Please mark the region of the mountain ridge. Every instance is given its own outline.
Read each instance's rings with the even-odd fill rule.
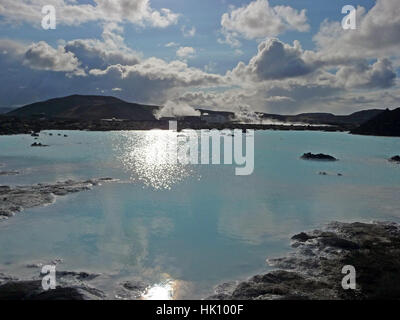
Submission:
[[[154,115],[155,111],[160,109],[160,106],[149,105],[127,102],[121,99],[111,96],[87,95],[79,95],[75,94],[64,97],[59,97],[33,103],[18,108],[6,113],[7,116],[28,117],[42,116],[43,117],[67,119],[92,120],[111,119],[113,118],[137,121],[153,121],[157,120]],[[370,109],[356,112],[349,115],[335,115],[331,113],[316,112],[312,113],[302,113],[295,115],[284,115],[263,113],[257,112],[261,120],[267,120],[297,123],[314,124],[339,125],[347,125],[358,126],[370,120],[384,111],[383,109]],[[235,113],[227,111],[220,111],[197,108],[202,114],[219,115],[224,116],[227,118]]]
[[[400,108],[392,110],[386,110],[375,117],[364,123],[359,126],[359,127],[352,130],[351,131],[352,134],[368,135],[381,136],[395,136],[400,137]]]
[[[26,105],[7,113],[7,115],[13,116],[26,117],[38,116],[40,115],[55,118],[76,119],[95,120],[109,118],[118,118],[132,120],[140,120],[144,121],[155,120],[153,112],[161,107],[127,102],[115,97],[111,96],[81,95],[71,95],[69,96],[55,98]]]

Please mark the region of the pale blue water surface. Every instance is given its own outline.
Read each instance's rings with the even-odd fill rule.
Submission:
[[[169,297],[180,299],[204,297],[211,293],[215,285],[224,281],[243,279],[253,274],[267,270],[265,258],[284,254],[290,251],[289,239],[294,233],[319,227],[333,220],[347,221],[400,220],[400,165],[388,162],[388,158],[400,153],[400,139],[357,136],[340,133],[279,131],[260,131],[255,133],[255,170],[251,176],[235,176],[234,165],[168,165],[161,161],[164,155],[157,153],[157,145],[168,142],[170,132],[157,131],[103,132],[55,131],[51,137],[48,132],[40,136],[39,142],[51,145],[47,148],[30,148],[33,138],[27,135],[0,136],[0,170],[22,172],[16,176],[0,176],[0,185],[25,185],[71,179],[78,180],[99,177],[113,177],[120,181],[105,184],[88,191],[57,198],[55,204],[26,210],[7,220],[0,223],[0,272],[26,276],[30,271],[25,266],[31,262],[47,261],[57,258],[63,259],[60,269],[99,272],[105,275],[98,284],[113,299],[117,293],[117,284],[126,279],[143,279],[156,286],[161,281],[168,281]],[[328,153],[341,160],[333,163],[304,161],[298,158],[305,152]],[[318,175],[320,171],[328,172],[327,176]]]

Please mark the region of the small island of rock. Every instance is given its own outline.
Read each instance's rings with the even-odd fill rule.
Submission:
[[[48,145],[45,145],[39,142],[40,143],[34,142],[35,143],[31,144],[31,147],[48,147]]]
[[[339,160],[334,157],[333,156],[320,153],[321,154],[313,154],[310,152],[308,153],[306,153],[301,156],[301,159],[306,160],[311,160],[328,161],[336,161]]]
[[[389,159],[389,161],[394,162],[400,163],[400,156],[398,155],[394,156],[393,157]]]

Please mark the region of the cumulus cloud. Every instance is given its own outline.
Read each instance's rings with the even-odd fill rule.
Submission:
[[[196,52],[196,50],[194,48],[190,47],[181,47],[177,50],[176,55],[180,58],[185,58],[183,59],[193,58]]]
[[[223,76],[207,73],[199,69],[188,67],[187,63],[180,61],[167,62],[161,59],[155,58],[154,57],[145,60],[135,65],[130,66],[117,64],[110,66],[105,69],[93,69],[88,72],[92,75],[99,76],[111,75],[121,79],[128,79],[134,77],[138,77],[145,78],[149,80],[157,81],[168,82],[170,86],[179,86],[183,87],[194,86],[209,86],[223,84],[224,80]]]
[[[186,62],[177,60],[169,62],[154,57],[142,61],[135,65],[130,66],[120,65],[113,65],[103,69],[93,69],[89,71],[92,83],[106,83],[123,89],[123,97],[132,100],[140,102],[156,104],[162,104],[174,97],[181,91],[191,87],[204,88],[216,87],[224,85],[226,80],[222,75],[208,73],[198,68],[189,67]]]
[[[258,47],[258,53],[250,61],[248,65],[246,65],[241,61],[232,72],[232,74],[240,78],[255,78],[258,80],[271,80],[297,77],[306,75],[314,70],[312,66],[307,64],[303,59],[303,52],[299,42],[295,41],[292,47],[276,39],[269,39],[260,43]]]
[[[158,120],[159,119],[163,117],[173,117],[173,118],[185,116],[200,116],[200,112],[187,104],[178,101],[167,101],[163,107],[157,111],[155,112],[155,116]]]
[[[175,42],[170,42],[166,44],[165,43],[165,47],[175,47],[179,46],[179,44]]]
[[[84,70],[79,67],[80,65],[79,60],[70,52],[66,52],[64,47],[60,46],[56,49],[55,49],[42,40],[29,46],[24,56],[24,64],[28,66],[33,69],[54,71],[72,73],[80,76],[85,75]]]
[[[92,21],[119,22],[125,21],[142,26],[148,25],[154,27],[164,28],[172,24],[176,24],[179,18],[179,14],[175,13],[168,9],[164,8],[158,11],[152,8],[150,4],[150,0],[94,0],[94,4],[80,4],[76,1],[60,0],[21,0],[17,1],[11,0],[2,0],[0,7],[0,14],[6,22],[14,23],[24,21],[36,25],[40,25],[42,17],[41,8],[46,5],[52,5],[56,8],[57,16],[57,23],[65,25],[77,25]]]
[[[289,30],[294,30],[304,32],[309,30],[309,26],[306,15],[306,10],[299,11],[289,6],[277,6],[271,7],[268,0],[257,0],[250,2],[247,6],[231,9],[230,12],[223,14],[221,19],[222,33],[226,38],[220,42],[226,42],[234,46],[239,46],[238,37],[243,37],[247,39],[253,39],[270,37],[274,37]]]
[[[343,31],[339,22],[324,21],[314,39],[317,47],[313,50],[303,50],[299,41],[286,43],[271,36],[290,30],[305,31],[308,27],[305,12],[282,6],[271,7],[266,0],[252,1],[249,5],[231,10],[224,18],[223,31],[228,39],[234,43],[243,38],[256,39],[259,43],[257,51],[246,62],[238,62],[236,66],[224,74],[214,74],[215,65],[211,63],[205,66],[203,70],[189,66],[188,61],[196,53],[195,49],[170,42],[165,46],[177,49],[177,59],[173,61],[152,57],[144,57],[125,43],[123,26],[126,21],[137,25],[164,26],[154,13],[149,1],[95,1],[91,4],[81,5],[74,1],[50,0],[45,4],[57,3],[62,10],[71,10],[67,16],[60,17],[61,23],[70,25],[96,20],[103,29],[100,38],[60,41],[56,48],[45,42],[27,43],[6,39],[0,39],[0,93],[2,105],[16,105],[67,94],[111,94],[127,100],[150,104],[165,105],[164,115],[193,115],[193,107],[220,110],[228,110],[243,114],[243,105],[255,111],[291,114],[306,111],[350,112],[359,109],[396,106],[400,105],[400,89],[396,79],[397,66],[393,61],[400,61],[399,22],[400,10],[394,0],[377,0],[375,5],[368,13],[364,8],[358,7],[358,29]],[[0,5],[0,15],[5,23],[25,14],[28,20],[36,14],[36,8],[42,0],[34,0],[27,10],[24,6],[28,1],[13,2],[6,8],[3,4],[10,0],[4,0]],[[93,10],[100,12],[115,3],[108,16],[90,16]],[[217,60],[219,69],[225,64]],[[164,15],[169,13],[161,10],[159,14]]]
[[[396,74],[390,61],[386,59],[378,59],[373,65],[369,65],[364,62],[362,62],[352,66],[345,66],[340,68],[336,74],[339,83],[343,84],[343,86],[350,88],[364,88],[368,89],[373,88],[388,88],[394,86],[395,82]]]
[[[213,92],[213,93],[201,91],[186,93],[180,96],[179,100],[184,102],[190,105],[194,105],[200,108],[231,111],[237,114],[243,114],[243,107],[246,107],[247,113],[249,108],[254,111],[264,112],[285,113],[289,114],[298,112],[306,108],[310,109],[313,108],[320,111],[327,106],[323,101],[328,98],[331,99],[344,93],[343,89],[328,85],[323,85],[316,83],[304,83],[293,81],[295,82],[283,82],[265,83],[247,88],[239,88],[229,89],[223,92]]]
[[[397,56],[400,49],[400,8],[398,0],[377,0],[375,5],[367,12],[365,8],[359,6],[357,9],[357,30],[343,30],[339,22],[331,21],[324,21],[321,26],[320,31],[313,37],[318,47],[320,58],[326,61],[333,61],[333,63],[354,58],[358,59],[363,58],[382,58],[389,57],[393,55]]]
[[[123,35],[123,28],[119,25],[115,23],[108,23],[104,25],[102,36],[103,40],[95,39],[78,39],[67,42],[65,46],[66,51],[71,52],[86,66],[89,68],[102,67],[114,64],[132,65],[140,62],[140,54],[126,46]]]

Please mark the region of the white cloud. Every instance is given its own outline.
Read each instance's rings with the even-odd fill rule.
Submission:
[[[181,29],[182,33],[184,37],[194,37],[196,33],[196,28],[194,27],[190,28],[192,29],[187,29],[187,27],[186,26],[182,26]]]
[[[181,47],[177,50],[176,55],[180,58],[185,58],[183,59],[193,58],[195,56],[196,50],[194,48],[190,47]]]
[[[99,69],[93,69],[88,72],[92,75],[97,76],[111,75],[120,79],[125,80],[135,77],[139,77],[145,79],[156,82],[157,81],[166,82],[170,87],[177,86],[183,87],[196,86],[206,86],[219,85],[224,83],[224,77],[216,74],[210,74],[196,68],[190,68],[185,62],[179,61],[166,62],[164,60],[153,57],[131,66],[117,65],[110,66],[103,70]]]
[[[259,80],[269,80],[290,78],[303,76],[313,72],[313,67],[305,62],[302,57],[303,52],[299,42],[295,41],[293,47],[276,39],[269,39],[260,43],[258,47],[258,53],[250,61],[248,65],[246,65],[242,62],[239,63],[236,68],[232,71],[232,75],[241,78],[249,78],[256,81]]]
[[[319,32],[313,37],[318,47],[320,59],[328,62],[332,61],[334,63],[343,60],[366,58],[386,58],[393,55],[398,56],[400,49],[400,8],[398,0],[377,0],[373,8],[367,12],[365,8],[361,7],[357,8],[357,30],[343,30],[339,22],[324,21],[321,26]]]
[[[190,114],[190,107],[240,111],[245,105],[256,111],[283,113],[294,113],[308,111],[350,112],[358,109],[400,106],[400,89],[396,77],[396,65],[393,61],[399,61],[400,35],[399,10],[395,0],[377,0],[375,7],[368,12],[360,7],[358,13],[359,30],[343,32],[339,22],[324,22],[315,38],[317,48],[313,51],[303,50],[299,42],[288,43],[272,38],[271,34],[292,30],[307,30],[307,21],[304,12],[281,6],[270,7],[267,1],[254,1],[245,7],[231,10],[224,31],[229,41],[238,42],[240,38],[256,39],[260,42],[256,53],[245,62],[239,62],[236,67],[222,75],[211,73],[216,69],[213,62],[201,67],[205,70],[188,66],[187,60],[195,55],[196,51],[193,47],[181,47],[172,41],[165,46],[177,49],[177,61],[168,61],[153,57],[144,58],[125,43],[122,21],[143,25],[156,26],[157,14],[152,18],[146,18],[146,10],[152,11],[149,1],[118,1],[117,7],[112,9],[108,17],[78,16],[86,10],[105,10],[110,1],[97,1],[88,8],[75,2],[57,0],[61,6],[76,6],[74,14],[61,18],[63,24],[97,20],[103,28],[101,39],[77,39],[59,42],[57,47],[51,46],[44,41],[30,44],[0,38],[0,82],[1,104],[21,104],[51,97],[76,93],[83,94],[94,92],[115,95],[126,100],[159,105],[167,105],[166,114],[179,114],[181,109]],[[21,1],[6,8],[1,6],[9,0],[4,0],[0,6],[0,15],[6,11],[10,12],[28,1]],[[40,2],[35,0],[30,10],[17,13],[28,17],[35,16],[36,4]],[[270,14],[271,25],[264,26],[264,19]],[[267,4],[268,11],[259,13],[255,8],[264,8]],[[220,68],[225,64],[216,60]],[[122,17],[119,24],[116,17]]]
[[[56,49],[50,46],[44,41],[40,41],[29,46],[24,56],[24,64],[29,66],[30,68],[40,70],[48,70],[52,71],[72,73],[72,74],[81,76],[86,74],[80,67],[80,63],[73,53],[65,51],[64,47],[60,46]]]
[[[165,47],[175,47],[179,46],[179,44],[174,42],[170,42],[166,44]]]
[[[225,80],[223,76],[205,72],[197,68],[189,67],[185,61],[174,61],[168,62],[154,57],[142,61],[135,65],[130,66],[118,65],[114,65],[110,66],[105,69],[93,69],[89,71],[93,85],[97,83],[101,84],[105,83],[109,86],[122,88],[126,99],[145,103],[158,104],[162,104],[171,99],[178,94],[192,87],[203,88],[217,87],[225,85]]]
[[[304,32],[309,30],[309,26],[307,22],[306,11],[304,10],[299,11],[288,6],[277,6],[271,7],[268,0],[256,0],[251,2],[246,6],[238,8],[233,8],[230,12],[223,14],[221,19],[222,33],[226,39],[220,41],[236,46],[240,44],[237,38],[242,37],[249,39],[253,39],[270,37],[274,37],[289,30],[294,30]]]
[[[150,4],[150,0],[94,0],[94,5],[90,4],[79,4],[78,2],[65,0],[2,0],[0,7],[0,16],[3,16],[6,22],[14,23],[23,21],[35,25],[40,26],[41,21],[43,16],[41,10],[44,5],[52,5],[56,8],[57,18],[57,24],[68,25],[77,25],[92,21],[119,22],[126,21],[137,25],[144,26],[148,25],[154,27],[164,28],[172,24],[176,24],[179,18],[179,14],[177,14],[168,9],[154,10]]]
[[[368,65],[367,63],[363,62],[350,66],[345,66],[340,68],[336,74],[339,83],[341,83],[344,87],[353,88],[365,88],[369,89],[374,88],[388,88],[394,86],[395,82],[396,74],[390,61],[386,59],[380,59],[372,65]]]
[[[78,39],[70,41],[65,45],[65,49],[69,52],[73,52],[84,64],[90,68],[101,67],[108,65],[117,64],[132,65],[140,62],[140,54],[126,46],[122,33],[123,33],[123,28],[115,23],[106,23],[104,27],[102,35],[103,41],[96,39]]]

